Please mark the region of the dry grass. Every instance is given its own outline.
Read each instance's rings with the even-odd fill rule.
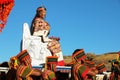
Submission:
[[[111,68],[111,63],[108,61],[115,59],[116,59],[117,54],[115,53],[117,52],[111,52],[113,53],[109,52],[111,53],[107,53],[99,55],[91,54],[92,53],[88,54],[87,55],[87,56],[92,57],[94,62],[97,64],[101,63],[105,63],[107,70],[110,70]],[[65,63],[68,63],[72,61],[72,60],[71,56],[64,56]]]
[[[72,61],[72,57],[70,56],[64,56],[65,63],[68,63]]]

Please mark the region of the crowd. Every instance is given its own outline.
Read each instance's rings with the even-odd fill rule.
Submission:
[[[56,76],[57,71],[56,68],[58,61],[58,57],[56,56],[50,56],[46,57],[46,64],[45,62],[44,66],[42,70],[41,69],[33,68],[31,65],[31,61],[29,53],[28,54],[27,50],[24,50],[22,51],[15,56],[11,57],[9,63],[9,70],[6,76],[6,80],[61,80],[57,74]],[[96,78],[96,75],[99,74],[104,74],[102,73],[107,71],[106,67],[104,63],[101,63],[97,64],[88,58],[84,51],[84,49],[76,49],[72,54],[72,62],[68,63],[65,63],[64,67],[65,66],[71,66],[71,78],[69,79],[61,79],[64,80],[100,80]],[[119,63],[120,65],[119,60],[119,54],[120,52],[118,52],[118,57],[115,59],[111,61],[111,65],[112,65],[111,69],[111,73],[109,79],[105,74],[104,77],[101,79],[104,80],[120,80],[120,72]]]

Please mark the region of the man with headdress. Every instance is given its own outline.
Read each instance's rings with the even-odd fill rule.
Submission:
[[[98,70],[98,74],[104,74],[102,73],[107,71],[107,69],[104,63],[101,63],[97,65],[96,68]]]
[[[100,63],[96,65],[96,69],[98,70],[98,75],[96,75],[97,80],[98,79],[107,80],[108,79],[107,74],[103,73],[107,71],[107,69],[104,63]]]
[[[15,80],[17,79],[18,80],[33,80],[31,76],[41,76],[41,70],[32,68],[31,63],[31,59],[29,53],[28,54],[27,50],[24,50],[22,51],[18,54],[15,56],[11,58],[10,59],[10,67],[11,71],[13,68],[15,70],[13,75],[15,76],[13,77],[16,77]],[[8,79],[10,80],[9,77],[10,73],[9,72]],[[17,75],[14,75],[15,73]],[[13,73],[12,71],[11,73]]]
[[[72,57],[73,64],[72,67],[72,71],[71,69],[72,73],[71,71],[73,80],[89,80],[92,78],[89,79],[89,74],[91,76],[95,76],[96,74],[94,70],[91,70],[93,69],[88,66],[84,65],[85,64],[85,60],[87,56],[85,54],[83,49],[77,49],[73,52]]]

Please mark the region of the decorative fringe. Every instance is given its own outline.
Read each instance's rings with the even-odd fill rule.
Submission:
[[[2,30],[6,24],[7,23],[7,19],[14,5],[14,0],[0,0],[0,32],[2,32]]]

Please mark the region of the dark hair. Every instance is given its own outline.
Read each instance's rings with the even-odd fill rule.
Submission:
[[[36,12],[38,12],[40,8],[44,8],[44,10],[48,10],[43,6],[41,6],[37,8]]]
[[[39,17],[38,13],[41,12],[39,10],[40,8],[44,8],[45,11],[47,9],[43,6],[41,6],[36,9],[36,13],[31,23],[30,31],[32,36],[34,31],[32,30],[34,30],[33,26],[34,20],[38,17]]]
[[[73,53],[73,55],[77,52],[83,49],[76,49]]]

